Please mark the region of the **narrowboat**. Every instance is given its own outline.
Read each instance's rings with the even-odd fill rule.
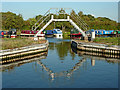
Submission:
[[[53,31],[51,30],[44,30],[43,32],[45,35],[45,37],[53,37]]]
[[[16,29],[10,29],[9,32],[10,37],[12,38],[16,38],[17,37],[17,33]]]
[[[77,39],[77,38],[81,39],[82,35],[77,29],[72,29],[71,31],[70,38],[73,39]]]
[[[38,31],[26,30],[22,30],[21,32],[21,36],[28,36],[26,37],[30,36],[28,37],[34,37],[34,35],[38,33]],[[42,31],[41,34],[38,35],[38,37],[44,37],[45,35]]]
[[[62,30],[58,29],[54,29],[52,30],[53,32],[54,37],[59,38],[63,38]]]

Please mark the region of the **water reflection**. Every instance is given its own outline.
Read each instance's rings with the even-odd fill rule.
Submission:
[[[65,71],[57,72],[53,71],[52,68],[53,68],[51,64],[51,69],[47,67],[41,60],[44,59],[46,59],[48,52],[49,51],[45,52],[42,52],[44,53],[40,56],[36,58],[35,57],[32,59],[21,61],[5,65],[0,66],[0,71],[10,72],[10,71],[14,70],[15,67],[19,67],[24,64],[34,62],[32,61],[36,62],[38,62],[33,64],[33,69],[37,72],[39,68],[37,65],[38,63],[42,68],[42,70],[40,71],[44,72],[44,70],[47,72],[50,78],[49,79],[51,78],[51,80],[54,80],[56,76],[57,77],[61,77],[63,76],[69,78],[71,77],[75,70],[78,70],[83,63],[86,63],[86,60],[89,58],[91,61],[91,66],[95,66],[95,60],[104,60],[108,62],[109,63],[119,63],[120,61],[117,59],[106,58],[102,57],[94,56],[88,55],[88,52],[86,55],[86,52],[82,51],[80,51],[76,49],[71,46],[71,42],[68,40],[69,41],[58,40],[53,42],[52,40],[49,44],[49,50],[56,50],[56,54],[58,55],[60,60],[65,60],[65,57],[69,56],[68,55],[69,53],[72,58],[73,61],[74,59],[76,56],[76,55],[83,58],[79,59],[81,60],[76,60],[79,62],[76,62],[74,66],[70,69],[69,68]],[[87,65],[84,67],[82,68],[86,69]],[[67,66],[66,67],[67,69]]]
[[[46,67],[46,65],[45,65],[39,60],[36,62],[41,66],[42,66],[43,69],[48,72],[48,73],[52,80],[54,80],[55,77],[62,77],[62,76],[70,78],[74,71],[79,69],[79,67],[83,64],[81,63],[85,62],[85,61],[84,57],[83,59],[79,60],[79,62],[75,64],[75,66],[71,68],[73,69],[68,69],[67,71],[57,72],[52,71],[52,70]]]
[[[104,56],[101,55],[99,55],[99,53],[93,53],[94,52],[90,53],[90,52],[80,51],[80,50],[76,50],[75,48],[72,47],[71,49],[72,49],[73,52],[75,52],[78,56],[83,56],[84,58],[90,58],[91,59],[91,65],[93,65],[94,66],[95,63],[95,60],[103,60],[109,63],[119,63],[120,62],[120,59],[119,58],[105,58]],[[93,63],[93,64],[92,64]]]
[[[50,42],[49,45],[49,50],[56,50],[58,55],[60,59],[60,60],[64,60],[64,59],[68,54],[69,52],[72,57],[72,60],[74,60],[75,54],[72,50],[71,52],[71,42],[61,42],[57,43],[53,42]]]
[[[117,80],[115,76],[116,76],[116,73],[114,72],[118,71],[116,68],[116,63],[119,63],[119,60],[111,58],[107,58],[96,56],[89,55],[87,52],[79,51],[74,48],[71,47],[71,43],[70,40],[65,40],[51,39],[53,40],[49,40],[49,47],[48,52],[47,52],[42,56],[38,57],[40,58],[35,58],[19,62],[17,62],[7,66],[7,65],[3,67],[4,74],[7,76],[5,77],[10,76],[6,74],[6,73],[15,69],[17,73],[18,73],[16,76],[19,75],[15,79],[19,77],[21,81],[24,79],[25,79],[25,83],[22,84],[21,86],[25,87],[25,85],[26,84],[30,86],[29,87],[35,86],[39,87],[43,87],[44,84],[44,88],[51,87],[81,87],[83,88],[88,86],[88,88],[91,87],[95,87],[99,88],[99,85],[101,85],[105,82],[107,86],[111,86],[111,83],[109,82],[115,82],[112,84],[114,88],[115,87],[116,87]],[[16,68],[14,67],[19,67],[21,66],[25,69],[19,73],[20,70],[19,69],[21,68],[14,69]],[[25,74],[23,78],[22,77],[20,78],[19,74]],[[15,83],[18,81],[11,83],[15,85],[19,83]],[[8,79],[4,77],[4,82],[5,80],[7,81]],[[102,86],[106,88],[105,84]],[[33,82],[32,83],[30,82],[29,84],[29,80]],[[113,76],[114,78],[110,78]],[[112,65],[109,64],[113,63],[112,64]]]
[[[78,70],[80,67],[86,69],[87,68],[87,64],[86,60],[89,58],[90,61],[91,59],[91,66],[95,66],[95,60],[104,60],[111,63],[118,63],[119,61],[120,60],[109,59],[111,58],[105,59],[107,58],[98,57],[86,55],[84,51],[81,51],[77,50],[71,46],[71,42],[62,41],[62,42],[59,41],[58,43],[54,42],[50,42],[49,45],[49,50],[55,50],[57,51],[55,55],[57,54],[58,55],[60,60],[67,60],[65,59],[68,55],[69,54],[70,54],[72,58],[73,61],[74,59],[76,56],[76,55],[83,58],[79,59],[81,60],[76,60],[78,61],[70,70],[67,66],[65,67],[69,70],[59,72],[55,72],[55,71],[51,69],[55,67],[52,66],[52,64],[50,68],[46,67],[49,65],[45,65],[44,62],[40,61],[42,60],[37,61],[37,62],[42,68],[43,69],[47,72],[48,72],[48,74],[51,79],[51,80],[55,80],[56,77],[66,77],[70,79],[72,76],[73,73],[74,75],[74,71]],[[83,67],[81,67],[82,65],[83,64],[84,64]]]
[[[56,72],[53,71],[45,65],[43,64],[41,60],[38,60],[37,63],[41,66],[43,67],[41,68],[48,72],[48,74],[51,78],[51,80],[53,80],[57,77],[66,77],[70,79],[72,76],[73,73],[74,75],[74,71],[78,70],[82,65],[82,63],[83,65],[86,61],[88,57],[91,61],[91,66],[95,66],[95,59],[100,60],[105,60],[105,59],[96,57],[84,56],[83,57],[81,60],[78,60],[79,62],[75,64],[75,66],[70,69],[66,70],[68,71]],[[107,59],[106,60],[107,62],[116,63],[120,62],[119,60],[115,60]],[[86,67],[82,67],[85,69],[86,69],[87,65],[84,66]],[[67,66],[66,67],[67,69]]]

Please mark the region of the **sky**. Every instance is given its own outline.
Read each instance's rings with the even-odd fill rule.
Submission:
[[[9,2],[6,1],[2,2],[2,12],[5,12],[10,11],[17,14],[22,14],[22,15],[24,19],[24,20],[28,20],[27,19],[35,17],[37,15],[41,15],[39,14],[43,15],[46,12],[51,8],[72,8],[77,14],[80,10],[81,11],[85,14],[90,14],[95,16],[96,17],[106,17],[116,21],[118,21],[118,2]]]

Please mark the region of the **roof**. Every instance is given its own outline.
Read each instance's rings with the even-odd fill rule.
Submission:
[[[49,34],[49,35],[53,34],[53,31],[51,30],[44,30],[47,32],[44,34]]]
[[[54,34],[62,34],[62,30],[58,29],[54,29],[52,30]]]

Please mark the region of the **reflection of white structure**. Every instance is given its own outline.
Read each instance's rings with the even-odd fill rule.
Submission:
[[[62,30],[58,29],[53,29],[53,33],[56,38],[63,38]]]
[[[54,73],[49,74],[51,75],[52,80],[54,80]]]
[[[83,58],[81,59],[83,60],[79,60],[79,62],[74,65],[76,66],[72,67],[73,68],[66,71],[57,72],[53,72],[53,71],[46,67],[46,65],[45,65],[39,60],[38,59],[37,63],[44,68],[44,70],[48,72],[51,78],[52,81],[53,79],[54,81],[55,77],[60,77],[64,76],[70,78],[74,71],[79,69],[79,67],[87,60]]]
[[[93,59],[91,59],[91,65],[94,66],[95,64],[95,60]]]

